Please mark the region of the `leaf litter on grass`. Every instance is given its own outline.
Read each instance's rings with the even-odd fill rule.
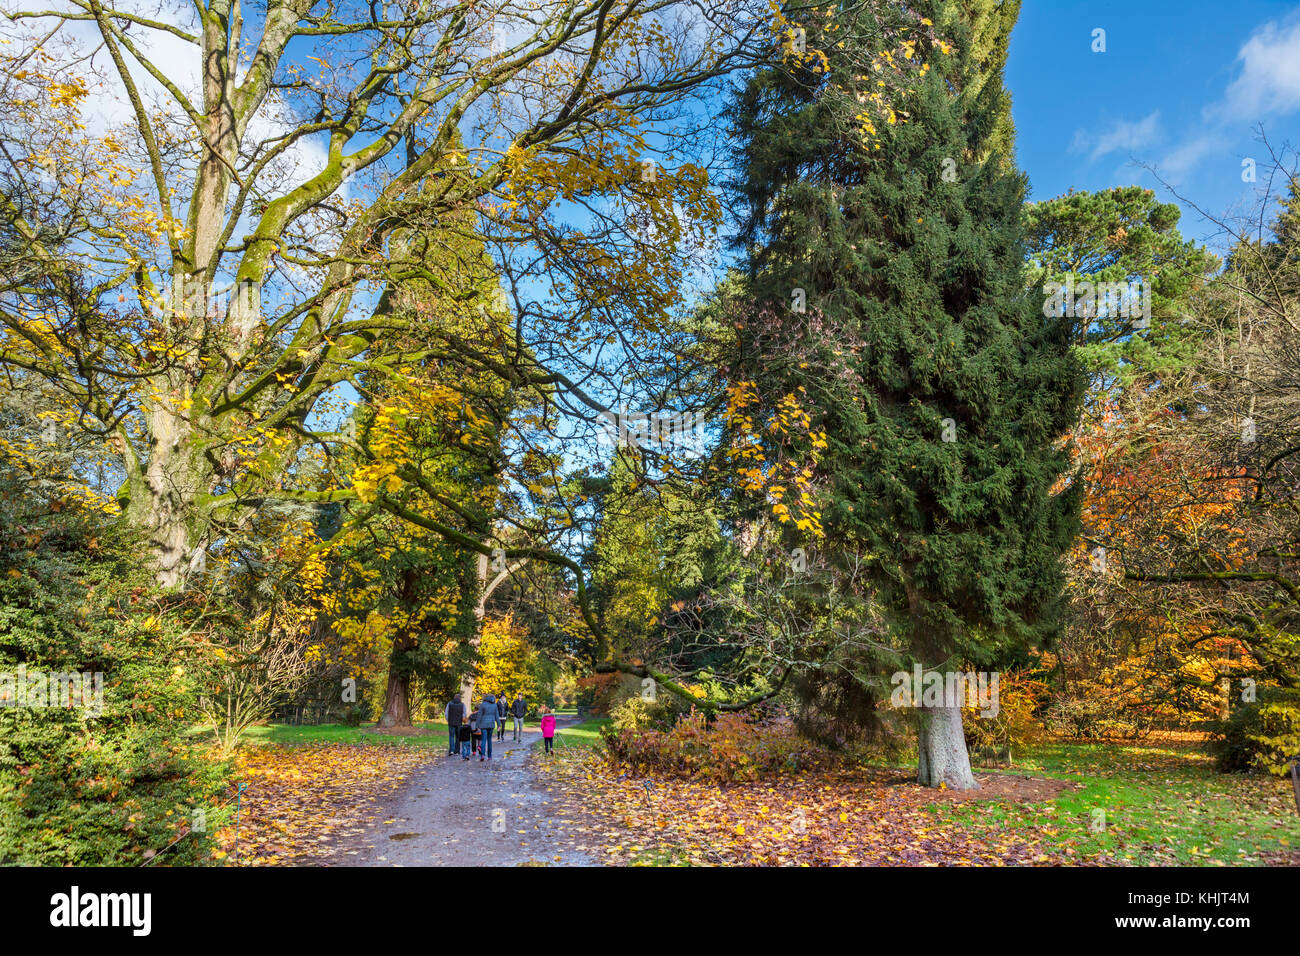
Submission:
[[[610,864],[677,863],[696,865],[1047,865],[1077,862],[1071,852],[1042,835],[1022,830],[973,828],[945,819],[935,806],[960,801],[998,802],[1048,799],[1072,787],[1068,782],[1014,775],[983,775],[981,791],[935,791],[915,785],[904,772],[863,769],[822,770],[756,783],[725,785],[673,778],[631,776],[612,771],[597,754],[569,754],[538,766],[562,797],[558,802],[569,828],[587,834],[585,850],[602,855]]]
[[[234,823],[219,831],[217,858],[247,866],[304,865],[321,864],[378,818],[381,799],[399,789],[414,770],[431,759],[429,751],[402,745],[320,745],[256,747],[236,755],[236,780],[248,784],[240,801],[237,859],[229,857],[235,849]]]

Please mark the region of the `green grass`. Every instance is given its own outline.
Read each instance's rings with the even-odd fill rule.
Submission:
[[[443,721],[419,721],[416,726],[431,732],[419,735],[404,735],[367,732],[362,730],[373,731],[375,724],[354,727],[342,724],[296,725],[274,723],[250,728],[244,737],[246,742],[256,744],[298,745],[309,744],[339,744],[350,745],[399,744],[415,746],[447,748],[447,728]]]
[[[632,854],[628,861],[628,866],[651,867],[687,867],[692,865],[688,854],[679,848],[672,847],[645,850]]]
[[[588,718],[578,724],[557,729],[554,746],[558,749],[575,748],[591,749],[601,744],[599,729],[610,722],[608,718]]]
[[[1172,865],[1237,865],[1263,862],[1261,853],[1288,853],[1300,847],[1300,822],[1288,782],[1265,776],[1226,775],[1216,772],[1210,758],[1194,744],[1058,743],[1035,745],[1016,757],[1016,767],[1001,772],[1053,777],[1077,783],[1080,788],[1047,803],[1031,804],[988,802],[936,805],[936,811],[958,825],[1031,831],[1050,845],[1073,848],[1075,859],[1099,857],[1121,863]]]
[[[417,721],[415,726],[430,731],[420,735],[406,735],[374,733],[375,724],[354,727],[342,724],[296,725],[273,723],[250,728],[245,735],[245,742],[251,744],[294,745],[319,744],[361,745],[394,744],[444,749],[448,743],[445,721],[430,721]],[[590,718],[576,725],[558,729],[555,746],[560,748],[577,747],[589,748],[600,744],[598,729],[609,722],[607,718]],[[526,726],[530,731],[536,729],[536,724],[530,721]]]

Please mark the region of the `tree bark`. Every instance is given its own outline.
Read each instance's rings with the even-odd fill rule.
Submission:
[[[470,642],[472,647],[477,651],[484,617],[487,597],[484,591],[488,583],[489,560],[487,555],[481,553],[477,555],[476,578],[479,588],[479,596],[475,606],[476,627]],[[475,676],[472,671],[463,676],[461,684],[461,696],[467,719],[473,708],[473,700],[475,685]]]
[[[150,410],[149,417],[152,444],[147,462],[142,464],[128,459],[127,466],[135,472],[128,475],[127,523],[138,532],[150,551],[156,579],[161,586],[171,589],[182,587],[187,573],[201,562],[200,519],[195,510],[195,499],[210,492],[211,474],[194,450],[192,432],[183,419],[169,408],[158,407]]]
[[[413,726],[410,712],[409,697],[410,691],[409,676],[390,666],[387,684],[384,710],[378,722],[379,726],[385,728],[407,728]]]
[[[395,637],[391,648],[384,708],[378,722],[381,728],[408,728],[413,726],[410,708],[410,692],[412,672],[410,653],[418,647],[420,636],[405,629]],[[414,599],[415,571],[408,569],[403,575],[402,596],[408,603]]]
[[[938,788],[942,785],[950,789],[966,790],[980,788],[974,778],[965,741],[960,707],[925,707],[919,711],[918,746],[918,782],[923,786]]]

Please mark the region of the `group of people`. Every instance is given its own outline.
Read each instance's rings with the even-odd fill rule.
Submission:
[[[522,737],[524,718],[529,707],[521,694],[517,694],[513,702],[508,702],[506,696],[490,694],[484,696],[479,705],[467,717],[465,705],[459,696],[451,696],[444,711],[449,733],[449,757],[459,752],[463,760],[470,760],[472,754],[478,754],[480,761],[492,759],[494,729],[499,741],[503,741],[508,717],[513,717],[514,741],[519,741]],[[555,718],[549,707],[542,706],[540,722],[546,753],[552,753],[555,728]]]

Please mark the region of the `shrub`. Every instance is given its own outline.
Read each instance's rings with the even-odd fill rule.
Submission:
[[[599,673],[577,679],[576,684],[576,701],[579,706],[589,708],[592,714],[607,715],[620,694],[624,676],[618,673]]]
[[[724,783],[753,781],[769,775],[798,772],[837,762],[840,758],[800,737],[788,716],[757,720],[738,714],[722,714],[711,721],[694,709],[668,729],[654,729],[648,707],[630,703],[618,712],[623,725],[612,724],[602,730],[609,760],[617,768],[635,773],[652,772]]]
[[[1012,753],[1042,736],[1044,728],[1037,714],[1047,696],[1047,686],[1028,671],[1010,671],[999,674],[998,707],[996,715],[984,717],[979,708],[965,708],[963,715],[966,741],[973,752],[1005,753],[1008,763],[1012,758]]]
[[[1211,745],[1219,769],[1224,772],[1243,772],[1251,770],[1261,770],[1282,777],[1289,773],[1290,759],[1300,753],[1300,690],[1260,685],[1257,689],[1257,700],[1252,703],[1236,703],[1227,719],[1220,724]]]
[[[1144,738],[1159,727],[1179,726],[1179,720],[1162,709],[1138,700],[1140,684],[1118,691],[1114,687],[1087,680],[1076,680],[1054,696],[1046,715],[1047,726],[1054,732],[1064,737],[1078,739],[1138,740]]]
[[[210,837],[221,821],[214,809],[224,800],[224,765],[206,760],[205,747],[188,732],[197,715],[196,652],[129,550],[93,522],[55,508],[55,515],[35,515],[0,489],[0,556],[0,672],[10,676],[0,686],[0,695],[10,695],[9,706],[0,706],[0,864],[63,865],[137,865],[179,838],[159,863],[192,864],[210,858]],[[79,706],[12,707],[32,684],[20,691],[16,675],[21,667],[27,674],[102,673],[102,713]],[[189,832],[200,809],[206,813],[206,832]]]
[[[624,731],[637,733],[648,730],[670,730],[682,714],[664,699],[647,699],[639,696],[625,699],[610,710],[611,725],[612,731],[620,733]]]

